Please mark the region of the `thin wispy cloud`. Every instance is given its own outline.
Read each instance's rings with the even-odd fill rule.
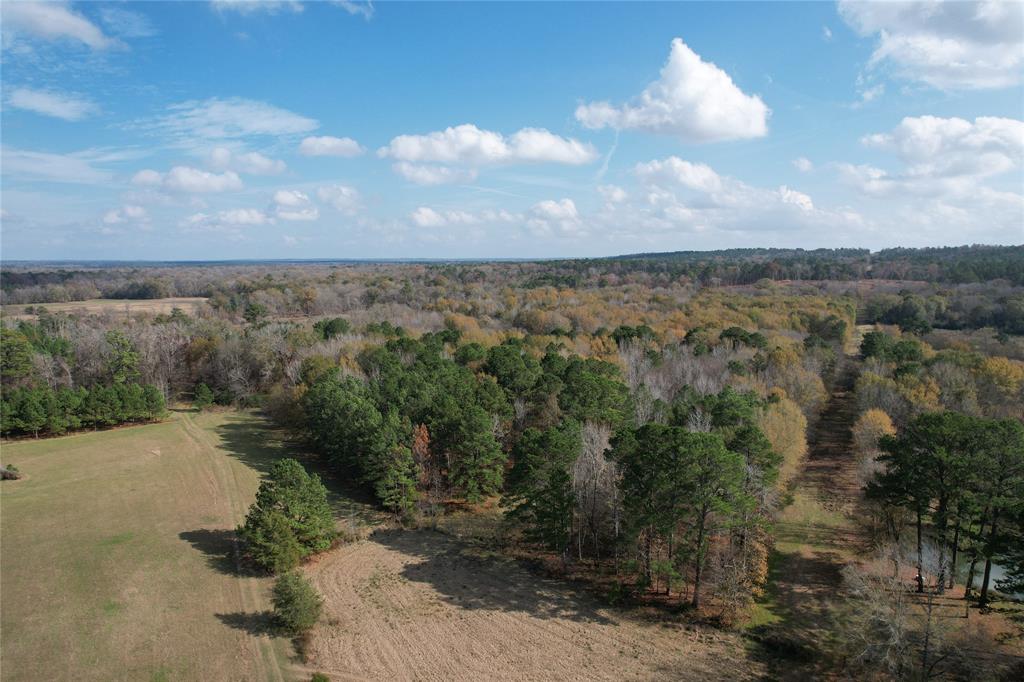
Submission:
[[[75,94],[27,88],[15,88],[9,92],[6,102],[8,106],[33,112],[43,115],[68,121],[79,121],[98,112],[100,107],[88,98]]]

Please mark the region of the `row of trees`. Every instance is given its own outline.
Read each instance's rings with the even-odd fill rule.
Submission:
[[[165,412],[165,402],[162,393],[153,386],[134,383],[119,383],[108,386],[94,386],[90,388],[63,388],[55,390],[45,386],[12,388],[4,391],[0,406],[0,421],[3,435],[57,435],[84,428],[99,428],[134,422],[149,421],[160,418]]]
[[[304,558],[329,548],[337,537],[333,515],[327,500],[326,490],[316,475],[311,475],[294,459],[287,458],[276,461],[267,477],[261,484],[244,522],[236,532],[245,545],[248,558],[262,568],[279,575],[271,592],[275,618],[281,630],[289,634],[299,636],[311,629],[318,619],[322,608],[323,599],[304,576],[295,569]]]

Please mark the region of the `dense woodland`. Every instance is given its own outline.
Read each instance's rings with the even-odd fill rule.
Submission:
[[[2,354],[2,431],[10,437],[35,437],[161,418],[167,405],[255,407],[318,453],[336,475],[361,484],[403,525],[427,524],[452,510],[496,503],[502,512],[510,546],[541,553],[562,567],[577,566],[605,586],[612,577],[612,596],[687,609],[723,626],[740,622],[768,586],[775,518],[791,500],[791,485],[806,453],[809,430],[819,418],[839,373],[856,366],[854,444],[863,490],[863,530],[897,582],[926,595],[966,586],[965,598],[986,605],[995,591],[1024,592],[1024,247],[966,247],[957,249],[800,251],[757,250],[645,255],[620,259],[536,263],[260,264],[53,268],[21,264],[2,273],[4,314]],[[282,576],[280,598],[295,631],[311,627],[319,602],[291,569],[337,540],[322,483],[291,459],[276,466],[239,532],[254,562]],[[872,675],[915,676],[927,665],[911,655],[931,646],[949,673],[956,640],[912,625],[895,640],[877,641],[879,622],[906,604],[864,619],[845,618],[846,641],[863,647],[835,655],[848,670]],[[144,299],[168,296],[206,296],[196,313],[72,315],[47,309],[47,304],[98,297]],[[848,593],[889,608],[882,577],[851,572]],[[1006,569],[1001,582],[992,577],[993,563]]]

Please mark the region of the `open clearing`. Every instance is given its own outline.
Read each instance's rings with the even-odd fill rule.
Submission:
[[[232,532],[251,502],[261,475],[275,459],[291,453],[259,417],[238,411],[196,415],[182,411],[165,423],[4,445],[4,461],[17,465],[27,479],[3,483],[0,507],[2,514],[2,680],[154,680],[298,680],[319,669],[336,679],[753,679],[762,670],[747,659],[741,638],[709,629],[689,630],[657,613],[648,618],[605,607],[565,582],[539,577],[512,560],[482,556],[446,534],[428,531],[379,531],[368,539],[327,552],[304,569],[326,598],[324,617],[311,636],[306,664],[298,663],[287,640],[269,636],[269,579],[240,572]],[[331,501],[342,526],[375,525],[378,515],[352,497],[331,492]]]
[[[141,314],[153,315],[160,314],[169,315],[175,307],[179,308],[186,314],[193,315],[208,299],[201,297],[176,297],[159,299],[96,299],[58,303],[26,304],[13,304],[2,306],[3,317],[13,319],[33,319],[35,314],[25,314],[25,309],[30,306],[34,308],[42,307],[52,313],[65,313],[73,315],[120,315],[128,317]]]
[[[332,680],[423,680],[470,679],[591,680],[651,679],[695,680],[760,678],[761,668],[745,656],[744,644],[738,636],[709,629],[691,630],[664,620],[663,612],[649,619],[603,607],[588,595],[574,592],[570,584],[534,575],[512,560],[481,556],[466,546],[439,532],[387,530],[329,553],[305,569],[326,600],[324,614],[307,647],[308,670],[326,672]]]
[[[259,419],[244,413],[196,414],[178,413],[170,422],[52,439],[3,444],[4,462],[15,464],[28,478],[2,484],[0,499],[2,518],[0,573],[2,644],[2,680],[290,680],[290,644],[260,633],[269,604],[270,578],[239,575],[231,532],[253,499],[262,470],[283,451]]]

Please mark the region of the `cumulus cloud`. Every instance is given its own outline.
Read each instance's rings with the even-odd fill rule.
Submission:
[[[364,153],[364,148],[352,138],[344,137],[322,136],[318,137],[312,136],[303,139],[299,146],[299,153],[308,156],[327,156],[354,157]]]
[[[584,232],[579,213],[573,199],[564,198],[560,200],[545,200],[532,205],[526,223],[527,228],[536,236],[540,237],[553,235],[566,236],[581,236]]]
[[[317,191],[317,196],[319,200],[330,205],[337,210],[348,215],[353,215],[359,211],[361,207],[361,194],[353,187],[339,184],[335,185],[321,186]]]
[[[22,109],[68,121],[79,121],[98,111],[98,106],[90,100],[79,95],[27,88],[15,88],[8,93],[7,104],[12,107]]]
[[[867,135],[861,141],[865,146],[891,154],[903,167],[891,170],[868,164],[835,163],[840,180],[861,192],[865,202],[872,200],[886,212],[893,224],[934,241],[965,241],[969,239],[1015,243],[1020,240],[1024,201],[1017,182],[1013,184],[1015,191],[999,189],[998,177],[1019,170],[1024,162],[1024,121],[1005,118],[979,117],[972,122],[964,119],[923,116],[906,118],[890,132]]]
[[[948,200],[977,194],[982,180],[1019,168],[1024,160],[1024,122],[1014,119],[991,117],[977,117],[973,123],[964,119],[924,116],[904,118],[892,132],[867,135],[860,141],[866,146],[895,154],[906,165],[901,171],[893,173],[870,165],[837,164],[841,179],[867,193],[876,195],[909,194],[934,197]]]
[[[1019,83],[1024,62],[1024,4],[1017,2],[868,2],[840,0],[839,15],[861,36],[878,36],[878,41],[870,61],[871,66],[889,65],[900,78],[923,82],[942,90],[1005,88]]]
[[[911,172],[916,175],[965,175],[986,176],[1004,172],[1020,165],[1024,156],[1024,121],[997,117],[978,117],[972,122],[959,118],[944,118],[932,116],[905,117],[891,133],[867,135],[861,142],[867,146],[894,152],[911,166]]]
[[[283,173],[286,169],[286,165],[283,160],[272,159],[257,152],[250,152],[236,153],[225,147],[217,147],[210,154],[210,163],[216,170],[233,170],[237,172],[255,175],[277,175]]]
[[[784,185],[775,189],[752,186],[738,179],[721,175],[705,164],[690,162],[674,156],[635,165],[634,172],[642,187],[635,200],[616,206],[605,205],[604,223],[620,223],[652,231],[715,232],[739,232],[835,229],[853,229],[863,225],[863,217],[849,209],[830,211],[817,208],[808,194]]]
[[[168,191],[187,193],[217,193],[242,189],[243,184],[236,172],[230,171],[218,174],[186,166],[175,166],[168,173],[163,174],[151,169],[142,170],[136,173],[132,179],[133,184],[142,186],[159,187]]]
[[[3,29],[5,33],[15,32],[28,34],[46,40],[64,40],[81,43],[93,49],[100,50],[119,46],[120,42],[105,35],[102,30],[82,15],[70,9],[69,4],[62,2],[4,2],[3,7]]]
[[[619,130],[632,129],[673,136],[688,142],[709,142],[755,138],[767,135],[767,120],[771,112],[760,98],[743,93],[727,73],[712,63],[704,61],[680,39],[672,40],[670,55],[657,80],[648,85],[633,102],[617,106],[605,101],[583,104],[576,109],[576,118],[587,127],[598,129],[608,127]]]
[[[226,140],[257,136],[275,137],[300,134],[310,132],[320,126],[317,121],[267,103],[243,98],[211,98],[202,101],[192,100],[168,106],[169,114],[155,118],[136,122],[135,127],[166,135],[181,144],[189,146],[196,144],[196,140]]]
[[[412,183],[427,186],[431,186],[472,182],[477,176],[477,171],[473,169],[452,168],[444,166],[413,164],[404,161],[393,164],[392,168],[395,173]]]
[[[721,178],[712,168],[702,163],[692,163],[673,156],[662,160],[655,160],[645,163],[638,164],[635,168],[635,172],[641,179],[650,184],[678,184],[688,188],[708,193],[718,191],[721,187]]]
[[[389,144],[377,151],[380,157],[413,163],[434,163],[476,166],[505,163],[545,162],[575,165],[593,162],[599,156],[593,146],[574,139],[561,137],[543,129],[525,128],[507,137],[499,133],[481,129],[470,123],[422,135],[401,135],[392,139]]]
[[[297,190],[278,190],[274,195],[274,213],[277,218],[289,221],[310,221],[319,219],[319,209],[313,205],[307,194]]]

